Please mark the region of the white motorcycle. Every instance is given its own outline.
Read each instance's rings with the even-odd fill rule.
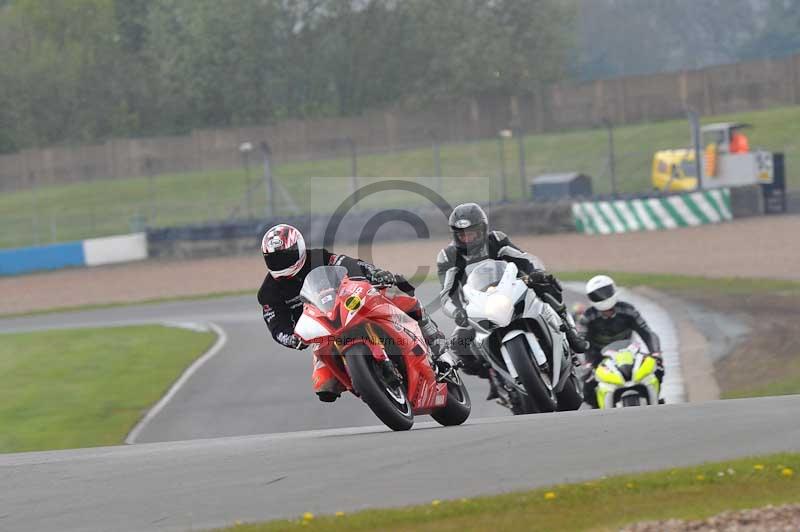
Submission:
[[[476,334],[472,350],[490,366],[500,398],[499,402],[510,408],[515,414],[524,414],[578,409],[582,402],[582,386],[575,374],[570,351],[559,315],[519,278],[517,266],[509,261],[485,260],[467,267],[467,280],[461,288],[462,298],[469,321]]]

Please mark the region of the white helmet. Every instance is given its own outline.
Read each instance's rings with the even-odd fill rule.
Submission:
[[[617,290],[613,279],[605,275],[599,275],[590,279],[586,285],[586,294],[592,304],[597,310],[602,311],[611,310],[615,305],[617,301]]]
[[[277,278],[285,277],[290,278],[297,274],[305,266],[306,256],[305,240],[299,230],[287,224],[279,224],[269,229],[265,234],[262,240],[262,254],[272,277]]]

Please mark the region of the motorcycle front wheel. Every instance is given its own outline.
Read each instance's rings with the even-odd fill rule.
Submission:
[[[382,422],[391,429],[397,431],[409,430],[413,426],[414,420],[411,404],[407,397],[405,387],[402,383],[397,386],[390,386],[384,380],[379,367],[369,348],[363,344],[356,344],[346,351],[344,355],[353,386],[361,398]]]
[[[521,382],[527,393],[528,397],[535,405],[536,409],[540,412],[551,412],[556,409],[556,405],[534,361],[534,356],[524,336],[520,335],[505,343],[510,358]]]
[[[642,400],[639,394],[631,395],[622,397],[622,407],[627,407],[642,406]]]
[[[447,403],[445,407],[435,410],[431,413],[431,417],[443,426],[459,425],[465,422],[469,416],[471,411],[471,401],[467,390],[457,371],[453,371],[452,375],[447,379]]]

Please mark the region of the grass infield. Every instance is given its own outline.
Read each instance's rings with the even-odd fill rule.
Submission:
[[[0,409],[0,452],[14,452],[100,446],[121,444],[127,434],[148,408],[155,404],[188,365],[210,347],[215,339],[214,333],[157,326],[135,326],[96,329],[55,330],[30,333],[8,333],[0,335]]]

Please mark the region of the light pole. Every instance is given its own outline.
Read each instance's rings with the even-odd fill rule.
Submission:
[[[607,118],[603,118],[602,123],[607,128],[608,136],[608,146],[609,168],[611,178],[612,190],[612,195],[616,200],[617,196],[617,189],[615,167],[615,153],[613,135],[613,123]]]
[[[511,129],[505,129],[498,132],[498,152],[500,164],[501,201],[504,203],[508,201],[507,188],[507,178],[504,140],[513,136]]]
[[[524,132],[521,125],[514,128],[514,132],[517,136],[519,155],[519,163],[520,185],[521,197],[520,199],[524,201],[526,198],[526,162],[524,140]]]
[[[267,205],[267,217],[272,217],[275,213],[275,199],[273,178],[270,165],[271,149],[266,141],[263,141],[259,144],[264,158],[264,175]]]
[[[701,131],[698,113],[691,108],[687,108],[687,114],[690,125],[695,155],[695,164],[698,183],[698,187],[700,190],[704,189],[704,181],[701,146]]]
[[[250,173],[249,156],[253,149],[252,143],[248,141],[240,144],[239,148],[245,172],[245,190],[247,210],[247,214],[248,218],[252,217],[250,191]]]
[[[358,195],[359,185],[358,187],[357,164],[357,147],[353,138],[347,136],[346,141],[349,148],[351,161],[351,184],[355,202],[356,204],[359,200]]]
[[[432,144],[433,153],[434,161],[434,176],[436,180],[436,188],[437,192],[441,193],[441,187],[442,175],[441,164],[440,145],[438,139],[437,133],[435,131],[431,131],[430,133]]]

